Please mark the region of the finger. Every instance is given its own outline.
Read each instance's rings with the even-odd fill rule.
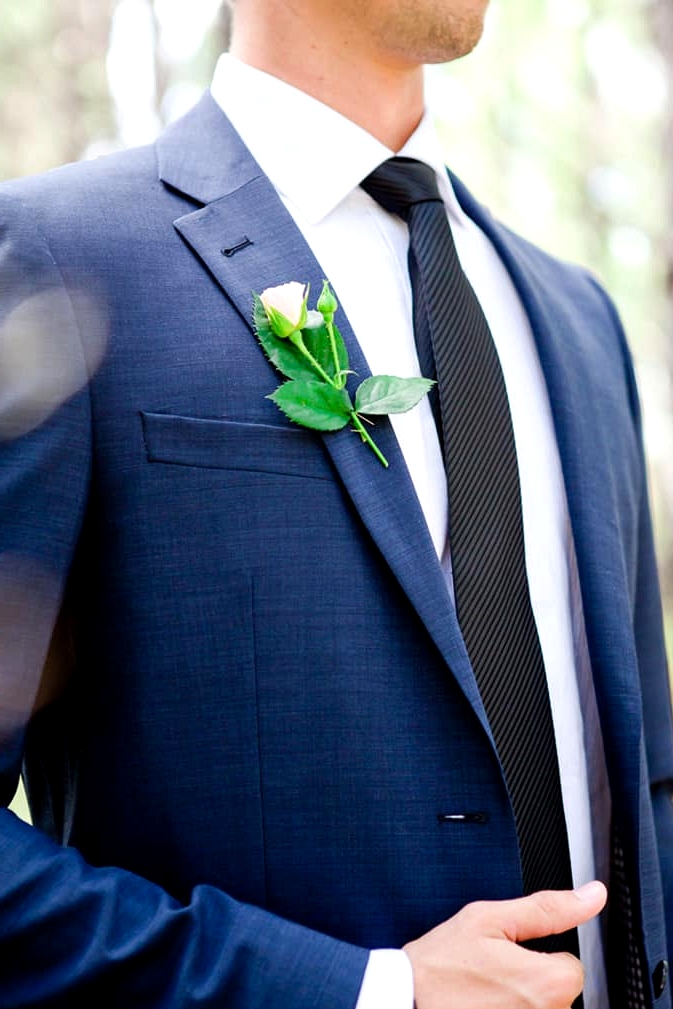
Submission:
[[[503,902],[502,907],[504,913],[502,921],[503,932],[511,941],[519,942],[554,934],[559,934],[576,927],[591,919],[604,908],[607,898],[606,887],[598,881],[593,881],[576,890],[566,891],[542,891],[517,900]]]
[[[554,954],[535,954],[546,958],[546,972],[553,973],[553,979],[549,976],[545,985],[545,989],[549,994],[553,994],[558,1001],[559,1006],[568,1004],[570,1009],[575,1000],[581,993],[584,987],[584,969],[579,959],[567,952],[561,952]],[[550,967],[553,962],[554,972],[550,972]]]

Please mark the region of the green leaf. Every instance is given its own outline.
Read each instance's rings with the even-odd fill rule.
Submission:
[[[314,328],[304,329],[302,333],[306,347],[330,377],[336,377],[337,370],[334,365],[334,360],[327,326],[323,325]],[[333,326],[336,347],[340,371],[347,371],[349,362],[346,348],[343,340],[337,328]]]
[[[357,412],[372,415],[383,415],[407,412],[419,403],[435,383],[425,378],[402,378],[390,376],[375,376],[364,380],[356,391],[355,408]]]
[[[327,330],[323,323],[319,326],[302,330],[302,334],[306,348],[315,358],[330,377],[334,377],[335,371],[329,341]],[[317,377],[315,371],[311,374],[314,379]]]
[[[352,408],[350,398],[345,390],[338,390],[324,382],[314,381],[293,380],[285,383],[267,398],[271,399],[291,421],[306,427],[322,431],[336,431],[346,426],[351,416]]]
[[[273,333],[263,305],[259,296],[255,294],[254,299],[253,321],[256,335],[268,359],[282,374],[291,379],[308,380],[315,378],[315,371],[292,343],[287,339],[280,338]]]

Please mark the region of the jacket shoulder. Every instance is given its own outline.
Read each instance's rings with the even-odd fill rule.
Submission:
[[[557,257],[527,239],[493,216],[489,209],[475,198],[462,181],[450,173],[452,183],[461,207],[486,234],[496,247],[498,253],[508,259],[507,252],[547,289],[556,291],[562,297],[579,295],[588,299],[596,307],[604,307],[610,300],[596,276],[584,267]]]
[[[104,269],[109,271],[113,258],[120,250],[149,241],[155,227],[172,227],[172,222],[186,211],[185,200],[166,188],[159,177],[155,144],[108,155],[94,160],[66,165],[38,175],[11,180],[0,184],[0,244],[23,256],[39,244],[45,245],[56,262],[67,270],[71,263],[77,272],[92,273],[96,271],[96,264],[105,260]]]
[[[82,204],[86,199],[99,193],[107,193],[120,187],[131,188],[134,184],[146,185],[151,178],[157,178],[155,145],[148,145],[106,155],[92,160],[86,160],[64,165],[39,174],[12,179],[0,183],[0,200],[7,202],[17,201],[27,206],[36,207],[54,201],[59,203],[78,200]]]

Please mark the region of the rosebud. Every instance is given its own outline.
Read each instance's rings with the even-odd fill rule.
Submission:
[[[317,309],[322,315],[326,322],[331,322],[339,306],[336,298],[327,280],[323,280],[323,289],[317,304]]]
[[[309,286],[298,282],[290,282],[285,284],[266,289],[260,296],[270,324],[275,335],[281,338],[286,338],[305,327],[307,318],[307,305]]]

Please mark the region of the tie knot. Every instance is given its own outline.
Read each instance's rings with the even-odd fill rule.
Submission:
[[[414,159],[403,157],[395,157],[384,162],[361,183],[361,187],[378,203],[386,210],[407,220],[411,207],[419,203],[432,202],[442,202],[434,170],[424,163]]]

